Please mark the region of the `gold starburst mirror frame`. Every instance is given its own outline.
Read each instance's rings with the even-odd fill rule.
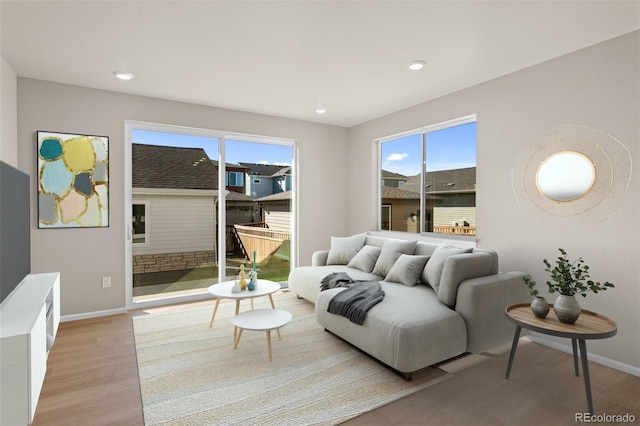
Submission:
[[[531,218],[552,225],[588,225],[602,221],[614,212],[623,198],[629,186],[631,171],[631,157],[629,151],[621,142],[609,135],[591,128],[575,125],[563,125],[551,129],[541,135],[521,153],[514,165],[512,172],[512,183],[515,196],[522,210]]]

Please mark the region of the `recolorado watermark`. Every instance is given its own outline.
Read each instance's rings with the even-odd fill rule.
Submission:
[[[577,423],[636,423],[636,416],[630,413],[622,414],[601,414],[579,413],[575,413],[574,421]]]

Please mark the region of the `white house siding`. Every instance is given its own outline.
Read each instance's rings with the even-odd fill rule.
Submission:
[[[265,221],[268,227],[269,228],[274,230],[290,232],[292,227],[292,221],[291,212],[271,211],[267,214],[265,214]]]
[[[434,207],[433,220],[435,226],[450,226],[454,222],[459,222],[461,227],[464,220],[466,220],[469,224],[469,226],[474,227],[476,226],[476,207]]]
[[[168,191],[169,193],[138,193],[134,191],[132,198],[132,204],[148,202],[148,210],[146,214],[146,235],[149,243],[145,246],[133,245],[133,257],[134,273],[155,272],[168,270],[187,269],[212,265],[215,258],[214,246],[215,242],[215,207],[213,191]]]

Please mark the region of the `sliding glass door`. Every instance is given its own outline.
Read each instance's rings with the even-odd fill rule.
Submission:
[[[291,248],[291,239],[293,224],[292,196],[293,192],[293,147],[289,145],[251,142],[236,140],[225,140],[225,178],[226,182],[225,201],[226,262],[228,279],[234,278],[242,264],[247,270],[255,267],[259,278],[277,281],[286,281],[290,270]]]
[[[206,294],[206,288],[215,283],[236,278],[241,268],[257,270],[259,278],[286,281],[291,265],[291,243],[294,226],[293,195],[294,183],[293,164],[296,149],[293,141],[256,137],[238,137],[214,131],[137,123],[127,123],[127,134],[130,141],[130,200],[125,217],[130,223],[127,248],[129,306],[144,303],[166,303],[166,299],[179,300],[197,299]]]

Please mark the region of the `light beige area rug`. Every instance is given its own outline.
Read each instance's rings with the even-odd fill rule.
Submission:
[[[316,323],[312,304],[298,299],[290,292],[274,295],[276,307],[293,313],[293,320],[281,329],[281,340],[272,332],[273,362],[269,362],[265,332],[244,331],[238,349],[233,348],[233,327],[230,322],[235,303],[220,303],[213,328],[208,328],[213,305],[195,307],[134,317],[133,321],[145,421],[146,425],[330,425],[339,423],[439,382],[451,375],[437,368],[428,368],[413,374],[413,380],[409,382],[323,329]],[[268,298],[255,299],[255,308],[269,308]],[[249,301],[242,301],[241,310],[250,308]]]

